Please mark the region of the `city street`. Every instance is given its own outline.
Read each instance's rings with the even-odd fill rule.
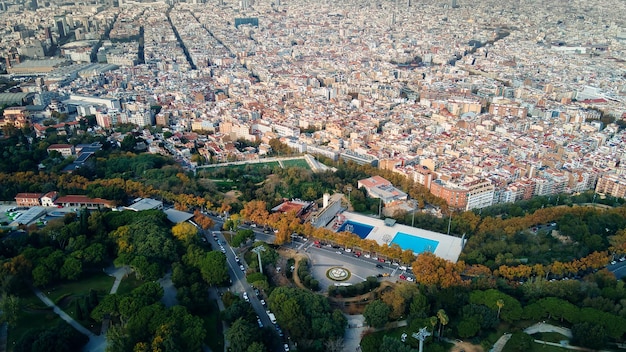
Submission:
[[[246,282],[245,274],[240,268],[235,258],[237,255],[232,247],[228,243],[221,230],[223,223],[221,219],[211,216],[215,224],[211,231],[202,231],[202,233],[213,248],[219,250],[220,246],[213,237],[214,233],[226,251],[226,256],[229,272],[229,276],[232,282],[231,286],[225,289],[219,289],[222,293],[228,291],[232,292],[242,298],[245,291],[254,310],[261,320],[264,327],[272,327],[274,326],[266,312],[266,308],[261,304],[260,299],[255,293],[254,288]],[[277,337],[273,347],[273,351],[283,351],[283,342]],[[242,256],[238,256],[240,261],[247,269],[247,264]]]

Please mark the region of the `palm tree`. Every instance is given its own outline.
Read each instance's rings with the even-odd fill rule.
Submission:
[[[438,320],[437,316],[431,316],[430,319],[429,319],[432,326],[432,336],[434,340],[435,333],[434,329],[437,324]]]
[[[498,308],[497,318],[499,319],[500,314],[501,310],[505,304],[504,300],[502,299],[498,299],[496,302],[496,304]]]
[[[443,331],[443,327],[448,324],[449,320],[449,319],[447,315],[443,309],[441,309],[437,312],[437,316],[439,320],[440,325],[439,332],[439,339],[443,338],[442,337]]]

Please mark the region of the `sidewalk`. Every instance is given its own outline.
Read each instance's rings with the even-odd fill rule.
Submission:
[[[217,303],[219,311],[221,312],[225,310],[225,307],[221,299],[221,297],[219,291],[216,287],[211,286],[209,289],[209,299],[215,299]],[[228,328],[227,324],[222,320],[221,321],[222,323],[223,335],[226,336],[226,331],[227,333]],[[225,338],[224,339],[224,352],[228,351],[229,347],[229,341]],[[208,347],[205,348],[208,349]]]
[[[83,349],[84,352],[104,352],[106,345],[106,337],[95,335],[66,313],[37,288],[33,288],[33,291],[38,298],[47,306],[53,308],[53,312],[69,324],[75,329],[89,338],[88,342]]]

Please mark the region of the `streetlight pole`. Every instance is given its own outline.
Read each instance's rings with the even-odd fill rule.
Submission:
[[[262,245],[252,249],[252,252],[256,253],[258,258],[260,273],[263,274],[263,270],[261,258],[261,252],[265,251],[266,250],[264,246]]]

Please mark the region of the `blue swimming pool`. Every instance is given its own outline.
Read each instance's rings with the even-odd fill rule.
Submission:
[[[372,226],[348,220],[344,223],[341,226],[338,230],[338,232],[346,231],[351,232],[357,235],[363,239],[368,236],[374,227]]]
[[[416,254],[418,254],[427,251],[433,253],[436,249],[439,243],[438,241],[427,239],[420,237],[400,232],[398,232],[390,244],[397,244],[404,250],[410,249]]]

